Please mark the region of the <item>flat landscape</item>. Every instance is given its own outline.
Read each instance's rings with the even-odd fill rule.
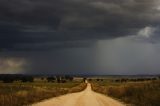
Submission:
[[[49,76],[47,81],[47,77],[35,77],[33,81],[28,80],[22,81],[19,79],[17,79],[17,77],[22,75],[16,75],[16,76],[16,80],[19,80],[17,81],[13,81],[12,79],[8,80],[10,78],[6,77],[9,76],[11,79],[14,75],[0,75],[1,80],[0,85],[0,106],[18,106],[29,105],[33,103],[38,102],[42,100],[57,96],[62,95],[69,93],[78,92],[83,90],[86,88],[86,84],[84,83],[83,82],[82,78],[77,80],[75,79],[68,79],[58,80],[57,82],[57,79]],[[3,78],[3,80],[7,79],[7,83],[6,81],[2,81]],[[25,77],[28,78],[28,77],[29,76]],[[24,79],[24,76],[23,77]]]
[[[160,0],[0,0],[0,106],[160,106]]]
[[[157,76],[101,76],[81,76],[77,77],[69,76],[37,76],[15,75],[7,75],[3,74],[5,75],[0,75],[1,80],[0,83],[0,106],[23,106],[27,105],[38,106],[127,106],[159,106],[160,104],[159,100],[160,96],[160,78]]]
[[[84,91],[77,93],[70,94],[63,96],[47,100],[33,105],[31,106],[125,106],[124,104],[107,96],[97,93],[93,91],[92,92],[91,85],[89,82],[87,85],[87,87]]]
[[[137,106],[159,106],[160,104],[159,97],[160,99],[160,79],[159,77],[151,76],[137,76],[139,77],[133,76],[129,76],[127,77],[122,77],[120,78],[116,77],[116,78],[114,77],[106,79],[99,79],[101,78],[93,79],[89,79],[92,83],[92,89],[96,92],[98,92],[107,95],[111,97],[119,100],[124,102],[126,105]]]

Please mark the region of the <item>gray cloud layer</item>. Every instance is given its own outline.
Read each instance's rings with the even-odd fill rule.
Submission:
[[[122,74],[149,73],[158,73],[160,58],[159,52],[160,16],[160,1],[156,0],[0,0],[0,66],[0,73],[8,72],[12,69],[15,70],[24,70],[20,72],[27,73],[89,73],[104,74],[102,73],[117,74],[115,73]],[[11,62],[12,66],[6,62]],[[153,69],[153,72],[149,71]]]
[[[103,39],[112,38],[129,35],[135,34],[139,30],[147,26],[158,26],[160,23],[160,13],[159,7],[160,3],[156,0],[111,0],[57,0],[59,1],[51,0],[16,0],[12,1],[8,0],[0,0],[0,42],[1,48],[7,50],[21,50],[21,45],[24,45],[24,49],[29,50],[36,50],[35,46],[33,48],[30,45],[36,45],[38,50],[43,44],[46,48],[63,47],[67,43],[63,43],[63,41],[69,42],[67,47],[71,46],[72,48],[76,46],[75,42],[73,45],[72,41],[76,42],[78,40],[77,46],[83,46],[83,40],[87,40],[94,43],[95,40],[99,39]],[[52,42],[56,42],[60,40],[59,45]],[[90,45],[90,43],[84,45]],[[82,43],[79,42],[81,39]],[[42,50],[45,48],[41,48]]]

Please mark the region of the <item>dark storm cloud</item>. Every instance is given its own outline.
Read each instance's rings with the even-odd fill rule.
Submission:
[[[89,46],[94,43],[95,40],[99,39],[103,39],[112,38],[134,34],[141,29],[145,27],[150,25],[154,26],[158,26],[160,23],[160,19],[159,21],[160,16],[159,12],[160,12],[159,8],[160,3],[156,0],[95,0],[37,0],[0,0],[0,45],[1,49],[6,50],[37,50],[47,48],[68,47],[85,46]],[[82,44],[87,41],[88,41],[93,43],[88,43]],[[33,47],[29,45],[37,45]]]
[[[62,49],[56,49],[53,51],[45,51],[41,52],[37,51],[30,51],[26,52],[22,51],[14,51],[4,52],[0,52],[0,69],[0,73],[15,73],[16,71],[20,73],[33,74],[33,73],[36,74],[84,74],[95,73],[93,72],[95,64],[94,57],[95,50],[91,48],[90,49],[86,48],[64,48]],[[15,66],[10,70],[7,69],[9,68],[4,68],[4,65],[1,65],[2,63],[6,63],[8,60],[14,63],[13,65],[18,63],[16,62],[18,61],[11,61],[12,59],[20,61],[25,62],[25,64],[21,64],[14,68]],[[3,60],[1,59],[2,57],[3,59]],[[18,69],[20,70],[15,70]]]

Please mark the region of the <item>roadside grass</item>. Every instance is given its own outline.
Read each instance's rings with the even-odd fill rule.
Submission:
[[[81,83],[81,81],[77,82],[78,81],[68,81],[70,82],[62,83],[55,83],[57,82],[52,83],[46,82],[34,82],[32,83],[28,82],[24,83],[20,82],[8,83],[0,83],[0,106],[20,106],[27,105],[38,102],[42,100],[61,95],[69,93],[78,92],[84,90],[86,88],[86,84],[85,83]]]
[[[135,82],[131,82],[119,83],[107,81],[95,82],[97,81],[92,82],[92,89],[95,91],[100,93],[105,94],[114,98],[119,99],[127,104],[132,104],[136,106],[160,106],[160,80],[154,80],[156,81],[151,81]]]

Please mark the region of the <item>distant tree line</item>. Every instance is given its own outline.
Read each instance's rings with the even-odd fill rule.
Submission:
[[[0,74],[0,81],[3,81],[5,83],[11,83],[15,81],[28,82],[33,82],[34,81],[34,77],[29,75],[13,74]]]
[[[68,75],[63,75],[65,76],[51,76],[47,77],[47,81],[50,82],[64,83],[68,81],[73,81],[73,77]]]
[[[102,81],[105,80],[100,78],[94,79],[89,78],[88,81],[92,81],[93,80],[98,81]]]
[[[160,79],[160,77],[154,77],[150,78],[124,78],[112,80],[114,82],[121,82],[121,83],[130,81],[133,82],[147,81],[152,81]]]
[[[128,81],[132,82],[136,82],[145,81],[149,81],[160,80],[160,76],[156,76],[158,77],[154,77],[142,78],[121,78],[110,80],[113,82],[119,82],[121,83],[126,82],[130,82]],[[92,78],[94,79],[90,78],[89,77],[88,81],[93,81],[91,80],[95,81],[99,81],[97,82],[102,81],[105,79],[99,78],[95,78],[97,79]]]

